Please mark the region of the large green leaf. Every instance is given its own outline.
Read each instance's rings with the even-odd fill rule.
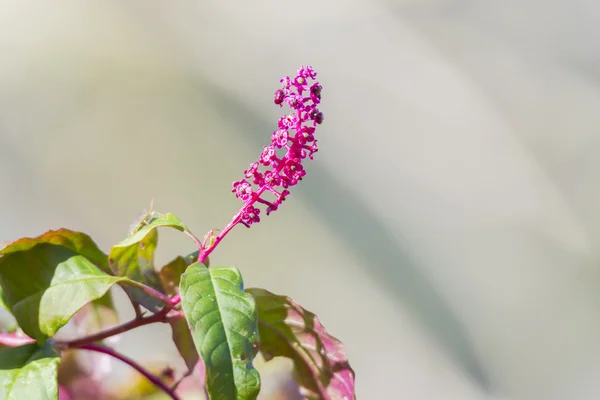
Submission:
[[[58,392],[57,374],[60,357],[48,344],[42,347],[35,344],[30,344],[13,348],[0,349],[0,399],[7,400],[46,399],[58,399]]]
[[[125,278],[117,277],[105,273],[87,258],[69,248],[49,243],[40,243],[33,246],[24,247],[22,251],[3,250],[4,255],[0,257],[0,285],[3,289],[4,301],[15,317],[19,325],[26,334],[35,339],[41,344],[49,337],[53,336],[78,310],[91,301],[101,298],[114,283],[127,280]]]
[[[260,339],[260,349],[266,360],[279,356],[290,358],[294,362],[296,379],[300,387],[302,395],[310,399],[323,399],[327,400],[348,399],[354,399],[354,372],[350,366],[343,344],[328,333],[318,319],[315,314],[306,310],[288,297],[276,295],[266,290],[253,288],[245,290],[255,298],[258,311]]]
[[[109,259],[110,267],[115,275],[128,277],[133,280],[147,285],[160,292],[165,292],[154,264],[154,255],[158,242],[158,233],[156,227],[167,226],[183,231],[188,230],[179,219],[171,214],[159,214],[155,212],[149,212],[127,238],[111,248]],[[163,303],[136,288],[129,287],[125,289],[130,298],[150,310],[155,312],[163,308]]]
[[[200,263],[193,263],[181,277],[180,290],[183,310],[190,326],[195,345],[206,367],[207,390],[213,400],[256,399],[260,389],[260,377],[253,364],[259,342],[256,307],[253,297],[243,291],[243,282],[239,270],[234,267],[213,267],[209,269]]]

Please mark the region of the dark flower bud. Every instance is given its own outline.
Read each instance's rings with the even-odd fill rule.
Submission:
[[[310,118],[318,124],[322,124],[324,120],[324,116],[322,112],[321,112],[316,109],[314,109],[310,114]]]
[[[282,104],[285,96],[283,90],[279,89],[275,91],[274,96],[274,102],[277,106],[278,105]]]

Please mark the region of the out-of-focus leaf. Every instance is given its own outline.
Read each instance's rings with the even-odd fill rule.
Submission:
[[[4,293],[2,288],[0,285],[0,308],[1,308],[7,311],[10,311],[8,306],[4,298]]]
[[[42,243],[27,247],[22,251],[6,251],[0,259],[0,285],[2,286],[6,303],[22,330],[41,344],[49,337],[53,336],[80,309],[89,302],[102,297],[112,285],[126,279],[109,275],[104,272],[86,257],[66,247],[48,243]]]
[[[327,399],[331,400],[355,398],[354,377],[354,372],[350,366],[343,344],[328,333],[318,319],[315,314],[306,310],[288,297],[276,295],[263,289],[252,288],[245,290],[255,298],[259,317],[260,347],[262,353],[266,360],[279,356],[290,358],[294,362],[296,379],[300,387],[302,395],[310,399]]]
[[[109,257],[110,268],[117,276],[125,276],[161,292],[165,292],[154,264],[154,254],[158,241],[158,233],[156,228],[166,226],[182,231],[188,230],[179,219],[171,214],[159,214],[155,212],[150,212],[134,230],[132,234],[116,245],[112,247]],[[132,301],[140,304],[151,311],[156,312],[164,306],[162,302],[136,288],[129,287],[124,289]]]
[[[187,269],[187,267],[196,261],[198,257],[198,251],[197,251],[186,256],[179,256],[171,261],[160,269],[159,274],[165,293],[169,296],[173,296],[179,293],[179,286],[181,274]]]
[[[5,309],[0,309],[0,333],[14,333],[18,329],[18,325],[14,316],[10,313],[8,309],[4,310]]]
[[[182,223],[180,219],[170,213],[160,214],[161,213],[152,212],[146,220],[130,235],[118,244],[115,246],[126,247],[138,243],[151,231],[159,227],[163,227],[164,226],[173,228],[183,232],[187,230],[186,226]]]
[[[61,386],[59,386],[58,395],[58,400],[72,400],[72,398],[69,392],[65,387]]]
[[[58,392],[57,373],[60,360],[59,355],[47,344],[40,348],[36,343],[17,347],[0,349],[0,398],[6,400],[43,399],[58,399]]]
[[[180,355],[184,360],[189,371],[192,371],[199,359],[198,353],[195,347],[193,339],[186,320],[185,318],[169,319],[172,330],[172,338]]]
[[[118,316],[112,300],[112,295],[110,291],[107,291],[105,295],[87,304],[78,311],[73,317],[73,323],[75,324],[77,333],[80,336],[91,334],[118,324]]]
[[[194,342],[206,368],[207,390],[213,400],[255,399],[260,389],[260,377],[253,364],[259,342],[256,307],[253,297],[243,291],[243,282],[239,270],[234,267],[214,267],[207,269],[202,263],[193,263],[181,277],[180,289],[183,311],[190,325]]]
[[[110,395],[109,391],[114,391],[114,385],[106,385],[103,381],[102,375],[97,375],[96,365],[91,366],[82,364],[82,356],[92,353],[75,350],[69,350],[61,352],[61,360],[58,372],[58,383],[67,389],[73,399],[82,400],[91,399],[114,400],[122,400],[122,398]]]

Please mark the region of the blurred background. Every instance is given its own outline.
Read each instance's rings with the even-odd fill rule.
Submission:
[[[587,400],[600,398],[600,272],[597,265],[600,240],[600,5],[592,0],[432,0],[180,1],[176,2],[67,0],[52,3],[0,0],[0,242],[64,227],[87,232],[106,250],[125,236],[129,225],[154,198],[155,210],[177,214],[198,236],[225,225],[240,204],[229,189],[267,142],[281,112],[271,101],[280,78],[307,64],[315,66],[324,89],[322,108],[326,118],[318,133],[320,149],[305,178],[279,211],[248,230],[236,228],[211,257],[212,264],[232,264],[242,269],[247,287],[257,286],[288,295],[319,315],[327,329],[344,342],[357,378],[357,394],[360,399]],[[153,326],[122,336],[115,346],[147,364],[181,366],[166,327]],[[163,229],[158,263],[193,249],[185,238]],[[270,368],[263,399],[283,383],[277,369]],[[122,294],[117,292],[123,319],[132,316]],[[131,370],[115,364],[119,379],[130,379]]]

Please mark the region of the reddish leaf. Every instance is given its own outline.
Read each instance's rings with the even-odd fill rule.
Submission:
[[[296,378],[303,396],[309,399],[322,399],[329,400],[355,399],[354,378],[354,372],[350,366],[343,344],[328,333],[318,319],[316,315],[304,309],[290,298],[285,296],[279,296],[265,290],[252,288],[245,290],[256,299],[259,320],[260,350],[267,361],[278,356],[289,358],[294,362]]]
[[[111,274],[108,264],[107,255],[102,252],[91,238],[86,234],[63,228],[56,230],[51,230],[41,235],[34,238],[22,238],[10,243],[6,243],[0,246],[0,255],[4,255],[16,252],[29,250],[38,244],[45,243],[61,246],[84,256],[90,261],[107,273]]]
[[[159,276],[166,294],[171,297],[179,293],[179,287],[181,274],[186,270],[188,266],[194,263],[198,257],[198,251],[197,251],[184,257],[182,256],[178,256],[160,269]]]

